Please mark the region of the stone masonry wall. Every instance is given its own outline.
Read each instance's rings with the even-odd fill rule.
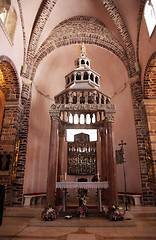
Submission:
[[[156,99],[144,99],[143,101],[143,105],[146,118],[146,122],[147,132],[149,136],[149,153],[150,153],[148,158],[149,170],[149,175],[153,184],[154,196],[154,202],[156,205]]]
[[[23,202],[23,187],[24,181],[25,165],[26,159],[27,143],[29,127],[29,116],[30,112],[31,96],[31,89],[29,86],[23,85],[22,92],[22,108],[23,106],[20,122],[19,136],[20,144],[18,159],[17,172],[16,180],[12,188],[12,204],[15,205],[21,205]]]
[[[145,115],[147,132],[149,137],[149,144],[151,156],[148,158],[151,158],[151,173],[152,177],[151,181],[153,182],[154,196],[155,200],[154,201],[156,205],[156,52],[154,52],[150,58],[147,64],[144,76],[144,95],[143,106]]]
[[[6,191],[5,204],[10,205],[12,201],[12,184],[11,180],[12,172],[12,165],[14,158],[14,150],[16,139],[18,138],[19,124],[20,115],[21,111],[19,101],[20,90],[19,89],[19,81],[17,73],[13,63],[10,59],[5,56],[0,56],[0,69],[2,74],[1,77],[3,77],[3,82],[2,82],[0,87],[5,97],[5,107],[3,116],[2,127],[0,135],[0,154],[4,156],[5,155],[9,155],[10,157],[9,169],[5,171],[6,170],[1,170],[0,173],[0,184],[5,185],[6,187]]]
[[[21,109],[18,103],[12,102],[7,102],[5,108],[3,126],[1,135],[0,146],[0,154],[10,154],[11,157],[10,158],[9,170],[4,172],[5,171],[1,171],[0,178],[1,185],[2,184],[6,186],[6,196],[5,201],[7,205],[11,205],[12,201],[12,179],[11,181],[12,175],[12,168],[14,157],[14,151],[16,139],[18,138],[19,125],[19,121],[21,112]]]
[[[140,167],[141,180],[142,186],[143,199],[143,203],[146,205],[153,205],[154,201],[153,186],[152,182],[149,180],[148,173],[147,163],[145,147],[145,137],[148,136],[147,129],[146,131],[146,126],[144,112],[142,108],[141,102],[143,98],[143,95],[140,81],[138,81],[134,83],[131,83],[131,89],[133,100],[134,115],[136,130],[137,141],[138,147],[138,151]]]

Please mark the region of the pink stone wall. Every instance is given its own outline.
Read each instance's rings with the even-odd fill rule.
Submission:
[[[28,137],[29,141],[28,140],[26,167],[25,171],[24,188],[24,192],[28,193],[33,192],[45,192],[46,190],[47,175],[48,165],[49,145],[50,133],[50,120],[49,111],[50,105],[46,98],[44,98],[34,90],[32,92],[32,98],[31,113],[29,129],[30,129]]]

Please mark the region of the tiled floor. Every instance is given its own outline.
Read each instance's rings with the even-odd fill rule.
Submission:
[[[8,208],[4,211],[4,215],[3,219],[2,226],[0,226],[0,239],[5,240],[9,240],[13,239],[15,240],[19,239],[24,240],[47,240],[45,239],[54,240],[111,240],[109,239],[118,240],[130,240],[134,239],[141,240],[156,240],[156,207],[140,207],[134,207],[131,209],[131,213],[134,217],[135,222],[135,226],[131,227],[70,227],[72,226],[64,227],[53,227],[31,226],[29,224],[30,220],[35,217],[39,214],[41,209],[37,207],[25,208],[20,207],[16,208]],[[98,224],[98,217],[97,222]]]

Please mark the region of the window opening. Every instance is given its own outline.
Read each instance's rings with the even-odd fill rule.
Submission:
[[[84,80],[88,80],[88,74],[89,73],[85,72],[83,78]]]
[[[148,0],[145,5],[144,14],[145,19],[149,35],[150,36],[151,36],[155,28],[156,24],[156,1],[154,0]]]
[[[74,75],[72,74],[71,79],[72,83],[74,80]]]
[[[96,142],[90,142],[89,135],[81,132],[82,133],[76,134],[75,134],[74,138],[74,142],[68,142],[68,174],[71,175],[92,175],[96,173],[97,171],[97,165],[96,146]]]
[[[14,36],[16,25],[17,19],[17,15],[15,10],[11,5],[11,1],[9,0],[2,0],[4,1],[0,1],[0,17],[1,21],[4,26],[4,28],[7,32],[9,35],[11,39],[12,41]]]
[[[96,75],[95,80],[95,81],[98,85],[98,77]]]
[[[76,80],[81,80],[81,73],[77,73],[76,78]]]
[[[94,77],[92,73],[91,73],[90,77],[91,81],[94,81]]]
[[[74,142],[74,137],[76,134],[83,133],[88,134],[91,142],[93,141],[97,141],[97,129],[67,129],[66,132],[66,141],[69,142]],[[74,117],[74,124],[76,119],[76,114]]]

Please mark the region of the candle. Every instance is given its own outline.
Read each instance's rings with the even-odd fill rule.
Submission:
[[[98,173],[98,181],[99,179],[99,171]]]
[[[65,182],[67,179],[67,173],[65,171]]]

